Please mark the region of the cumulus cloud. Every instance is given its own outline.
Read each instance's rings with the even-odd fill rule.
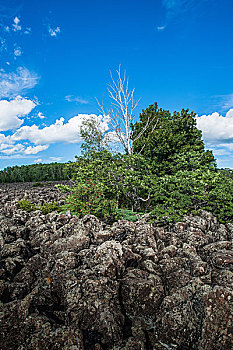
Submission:
[[[12,130],[16,129],[22,125],[24,121],[23,119],[19,119],[26,115],[30,113],[31,111],[36,105],[34,102],[28,99],[18,96],[16,99],[8,101],[6,100],[1,100],[0,103],[0,131]]]
[[[7,97],[14,97],[20,94],[23,94],[30,89],[32,89],[38,83],[39,79],[39,77],[34,73],[30,72],[27,68],[21,67],[20,67],[14,72],[7,73],[4,71],[0,71],[0,98]]]
[[[32,143],[37,145],[50,144],[58,142],[73,143],[77,143],[81,142],[80,132],[80,128],[82,124],[83,120],[90,118],[95,118],[100,125],[102,127],[103,131],[107,131],[109,127],[108,128],[109,117],[100,115],[99,116],[92,114],[80,114],[69,119],[67,123],[64,123],[64,118],[57,119],[55,123],[40,129],[37,125],[27,126],[23,126],[16,131],[12,136],[11,139],[15,141],[24,140],[28,140]]]
[[[40,158],[35,160],[34,159],[34,163],[41,163],[42,161],[42,159]]]
[[[10,134],[9,136],[5,136],[5,135],[1,133],[0,136],[0,145],[5,144],[3,143],[10,144],[12,143]]]
[[[51,37],[55,37],[61,32],[60,27],[52,28],[49,26],[48,30]]]
[[[76,97],[72,95],[68,95],[66,96],[65,97],[66,101],[70,102],[74,102],[82,104],[88,104],[89,102],[89,101],[83,98],[78,96]]]
[[[25,154],[36,154],[47,149],[48,149],[49,145],[40,145],[36,146],[28,146],[24,151]]]
[[[233,143],[233,109],[230,109],[226,114],[226,116],[220,115],[219,113],[215,112],[209,115],[203,115],[199,117],[196,117],[197,125],[197,127],[201,130],[202,130],[204,140],[215,143],[217,142],[228,143]]]

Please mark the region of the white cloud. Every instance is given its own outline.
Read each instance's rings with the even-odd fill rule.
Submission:
[[[7,46],[6,39],[2,38],[0,38],[0,51],[7,51]]]
[[[15,144],[17,145],[12,145],[6,148],[7,149],[2,149],[1,152],[2,153],[6,155],[11,155],[15,153],[20,153],[24,150],[24,146],[21,144]]]
[[[157,26],[157,30],[159,31],[163,31],[166,27],[167,26]]]
[[[27,154],[36,154],[47,149],[48,149],[49,145],[39,145],[37,146],[29,146],[25,149],[24,153]]]
[[[10,31],[10,27],[9,26],[5,26],[4,29],[7,33],[8,32]]]
[[[44,119],[46,117],[41,113],[43,112],[38,112],[38,113],[37,117],[41,119]]]
[[[50,157],[49,159],[53,162],[58,162],[62,160],[62,157]]]
[[[22,28],[20,24],[19,26],[20,19],[17,17],[15,17],[13,22],[14,22],[12,26],[14,31],[20,31]]]
[[[80,131],[80,127],[84,119],[92,118],[94,117],[101,126],[103,130],[108,130],[108,124],[109,120],[108,115],[104,117],[100,115],[99,116],[92,114],[80,114],[69,119],[67,123],[64,123],[64,118],[61,118],[55,122],[55,123],[40,129],[37,125],[27,126],[23,126],[14,133],[11,138],[14,141],[24,140],[28,140],[33,143],[37,145],[49,144],[59,142],[73,143],[77,143],[81,142]]]
[[[30,27],[26,28],[26,30],[24,32],[24,34],[31,34],[31,28]]]
[[[228,149],[229,151],[233,151],[233,143],[222,143],[217,145],[219,146],[217,147],[224,147]]]
[[[218,105],[221,106],[221,110],[224,111],[228,110],[233,107],[233,94],[229,94],[225,95],[222,95],[214,96],[219,100]]]
[[[34,159],[34,163],[41,163],[42,161],[42,159],[40,158],[35,160]]]
[[[22,55],[22,49],[20,47],[16,47],[14,50],[14,53],[15,57],[18,57]]]
[[[0,131],[12,130],[16,129],[21,126],[24,121],[23,119],[19,119],[21,118],[31,112],[31,111],[36,105],[34,102],[25,98],[19,96],[15,99],[10,101],[5,100],[1,100],[0,103]]]
[[[231,109],[227,112],[225,117],[216,112],[213,113],[209,115],[203,115],[199,117],[196,117],[197,125],[197,126],[201,131],[202,129],[203,137],[206,141],[217,143],[216,142],[228,143],[232,143],[233,141],[233,109]]]
[[[48,30],[51,37],[56,37],[58,33],[59,34],[61,32],[60,27],[58,27],[54,28],[54,29],[49,26]]]
[[[228,150],[220,148],[221,149],[213,149],[214,156],[220,156],[231,155],[231,151],[230,153]]]
[[[71,102],[76,102],[82,104],[88,104],[89,102],[89,101],[83,98],[78,96],[76,97],[72,95],[68,95],[66,96],[65,97],[66,101]]]
[[[0,145],[5,144],[11,144],[12,143],[11,136],[5,136],[4,134],[0,134]]]
[[[157,30],[160,31],[164,30],[168,24],[176,18],[179,17],[179,18],[183,18],[186,13],[188,12],[192,14],[201,12],[198,10],[198,6],[202,6],[202,1],[200,0],[162,0],[162,4],[166,11],[166,17],[164,21],[165,23],[161,26],[157,27]]]
[[[36,74],[31,72],[27,69],[22,67],[20,67],[14,72],[7,73],[4,71],[0,71],[0,98],[5,97],[16,97],[17,95],[25,93],[27,90],[31,89],[38,83],[39,79],[39,78]]]

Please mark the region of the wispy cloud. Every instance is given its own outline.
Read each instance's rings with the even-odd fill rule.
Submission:
[[[20,19],[17,17],[15,17],[13,23],[12,28],[13,26],[13,31],[17,32],[15,31],[21,31],[22,28],[20,24],[18,23],[20,23]]]
[[[88,104],[89,102],[88,100],[83,98],[79,96],[76,96],[76,97],[72,95],[69,95],[65,96],[66,101],[70,102],[74,102],[82,104]]]
[[[201,0],[162,0],[162,5],[165,9],[166,10],[165,19],[162,25],[156,27],[158,31],[163,31],[167,26],[170,22],[174,20],[188,12],[192,12],[196,10],[199,4],[201,4]]]
[[[60,27],[52,28],[49,26],[48,29],[49,35],[52,37],[57,37],[57,35],[61,32]]]
[[[62,157],[50,157],[49,159],[53,162],[58,162],[62,160]]]
[[[24,32],[24,34],[31,34],[32,32],[31,27],[27,27]]]
[[[214,96],[215,100],[216,98],[218,102],[218,106],[222,107],[221,108],[221,111],[225,111],[231,109],[229,108],[233,108],[233,93],[231,94],[230,94]]]
[[[18,46],[16,48],[15,46],[14,53],[15,58],[21,56],[22,54],[22,48]]]
[[[163,26],[158,26],[157,29],[158,31],[162,31],[167,27]]]
[[[19,67],[15,72],[12,72],[8,73],[4,71],[0,71],[0,98],[6,97],[9,98],[13,98],[19,95],[23,94],[34,87],[34,86],[38,84],[39,79],[38,75],[34,73],[29,71],[28,69],[23,67]]]

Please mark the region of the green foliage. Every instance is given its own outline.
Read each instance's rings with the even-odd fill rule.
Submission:
[[[69,191],[71,195],[68,195],[67,202],[62,208],[64,210],[70,210],[71,212],[79,217],[83,217],[87,214],[92,214],[104,221],[109,223],[117,220],[119,216],[117,212],[117,205],[116,200],[108,199],[105,197],[104,192],[105,188],[104,184],[100,182],[96,183],[88,179],[86,183],[78,183],[74,186],[70,188],[67,187],[69,186],[57,185],[59,189],[65,192]]]
[[[153,164],[154,170],[158,175],[173,174],[179,169],[188,170],[195,170],[202,166],[213,167],[215,166],[215,161],[212,152],[204,150],[204,143],[201,137],[202,135],[200,130],[198,130],[196,126],[195,113],[191,112],[187,109],[180,112],[174,112],[173,115],[168,111],[162,109],[158,109],[157,103],[152,104],[140,114],[140,121],[135,123],[132,127],[132,138],[136,140],[134,144],[134,152],[142,154]],[[137,136],[142,133],[141,137],[137,139]],[[150,125],[144,130],[147,124]]]
[[[50,203],[44,203],[40,206],[38,206],[34,203],[28,200],[24,199],[18,202],[20,208],[25,211],[30,212],[38,210],[43,211],[41,212],[45,215],[54,211],[60,211],[60,208],[57,203],[52,202]]]
[[[31,186],[36,187],[43,187],[44,185],[44,184],[40,182],[36,182]]]
[[[82,145],[81,146],[83,154],[83,155],[87,156],[91,154],[89,153],[95,152],[99,152],[107,148],[107,147],[109,140],[107,133],[104,131],[102,126],[101,125],[101,120],[100,120],[94,116],[91,116],[87,119],[83,120],[80,130],[80,135],[83,141]]]
[[[219,221],[223,223],[233,221],[233,181],[224,177],[219,171],[213,170],[207,170],[204,172],[199,169],[195,171],[180,171],[175,175],[166,175],[162,177],[153,179],[153,197],[151,201],[153,208],[151,212],[151,217],[154,219],[161,219],[166,217],[166,221],[179,221],[184,214],[197,213],[200,208],[211,212],[218,217]]]
[[[125,155],[117,154],[113,155],[108,151],[105,150],[100,152],[91,152],[86,159],[86,157],[77,157],[76,166],[74,172],[74,180],[80,184],[86,184],[88,179],[92,181],[92,182],[101,183],[103,187],[103,194],[106,199],[113,199],[117,201],[119,207],[122,207],[136,211],[146,210],[149,202],[148,194],[151,192],[150,185],[151,167],[145,157],[138,155]]]
[[[36,210],[36,208],[35,204],[28,200],[24,199],[18,202],[18,203],[21,209],[27,211],[27,212],[31,212]]]
[[[44,215],[45,215],[54,211],[58,211],[59,213],[60,209],[60,208],[57,203],[52,202],[50,203],[44,203],[40,206],[36,208],[39,210],[41,210]]]
[[[121,218],[128,221],[135,222],[138,220],[139,220],[140,216],[144,214],[143,212],[132,212],[131,210],[125,209],[118,209],[117,211]]]
[[[69,192],[68,200],[65,208],[69,209],[80,217],[90,213],[95,215],[104,220],[111,222],[119,217],[134,221],[138,218],[136,213],[143,213],[150,212],[152,221],[158,220],[175,221],[181,220],[183,215],[192,213],[197,214],[200,209],[211,211],[222,223],[233,221],[233,186],[232,171],[217,170],[212,152],[204,150],[204,144],[201,138],[201,133],[196,127],[195,113],[186,111],[176,112],[172,115],[167,111],[157,108],[157,103],[142,112],[139,122],[132,125],[134,144],[134,154],[112,154],[106,150],[89,147],[83,157],[76,157],[76,163],[70,165],[76,186],[72,187],[63,186],[63,190]],[[142,137],[136,138],[141,133]]]

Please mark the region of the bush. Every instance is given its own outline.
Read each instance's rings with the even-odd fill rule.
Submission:
[[[28,200],[24,199],[18,202],[18,203],[21,209],[27,211],[27,212],[31,212],[36,210],[36,208],[35,204]]]
[[[183,215],[191,213],[197,214],[200,209],[206,210],[212,212],[218,219],[222,223],[233,221],[233,199],[232,195],[233,189],[233,181],[231,178],[227,178],[220,172],[213,169],[204,171],[204,173],[202,168],[195,171],[180,171],[175,175],[166,175],[159,178],[155,178],[152,186],[153,194],[151,200],[151,202],[153,209],[151,213],[152,220],[163,219],[166,217],[166,221],[177,221],[181,220]]]
[[[43,203],[43,205],[37,208],[40,210],[41,210],[44,215],[45,215],[54,211],[58,211],[59,213],[60,209],[60,208],[57,203],[52,202],[50,203]]]
[[[26,211],[29,212],[35,211],[38,210],[43,211],[41,212],[45,215],[54,211],[60,211],[60,208],[57,203],[52,202],[48,203],[43,203],[43,205],[41,206],[36,206],[34,202],[33,204],[31,201],[25,199],[18,202],[18,203],[21,209]]]
[[[67,204],[63,205],[62,208],[64,211],[69,210],[78,217],[82,217],[88,214],[91,214],[108,223],[114,222],[119,218],[119,214],[117,212],[117,204],[116,200],[107,199],[104,194],[104,185],[101,183],[95,183],[89,180],[88,179],[87,183],[80,183],[71,188],[66,185],[57,185],[56,187],[65,192],[69,191],[70,193],[67,198]]]

